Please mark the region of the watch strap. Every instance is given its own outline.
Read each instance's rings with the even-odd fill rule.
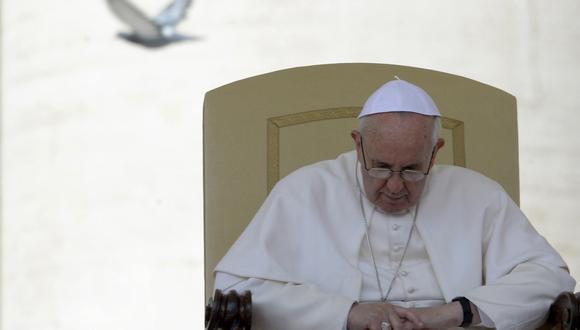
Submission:
[[[470,326],[472,322],[473,317],[473,313],[472,313],[470,301],[467,298],[463,297],[457,297],[453,299],[452,298],[452,302],[458,301],[460,304],[462,308],[463,314],[463,318],[462,322],[460,326],[461,327],[465,328]]]

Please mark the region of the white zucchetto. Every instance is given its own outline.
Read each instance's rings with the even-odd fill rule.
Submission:
[[[398,79],[387,82],[374,92],[367,100],[358,118],[379,113],[394,112],[412,112],[430,116],[441,116],[441,115],[434,101],[422,88],[403,80],[396,78]]]

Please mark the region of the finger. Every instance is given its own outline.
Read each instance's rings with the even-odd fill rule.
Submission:
[[[423,328],[424,326],[424,322],[416,315],[410,310],[403,308],[395,308],[395,309],[399,316],[404,318],[413,323],[414,326],[418,328]]]
[[[405,330],[411,330],[416,329],[416,326],[411,322],[405,319],[403,319],[402,322],[402,328]]]
[[[404,330],[403,323],[396,311],[392,310],[390,311],[392,312],[388,313],[388,319],[390,323],[391,327],[392,330]]]
[[[382,330],[381,327],[380,322],[377,326],[377,324],[372,324],[368,326],[368,328],[363,329],[366,330]]]

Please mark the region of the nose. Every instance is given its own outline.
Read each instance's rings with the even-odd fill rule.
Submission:
[[[400,173],[393,173],[391,177],[387,179],[386,183],[386,187],[388,192],[393,195],[397,195],[403,191],[404,187],[404,182],[402,178],[401,177]]]

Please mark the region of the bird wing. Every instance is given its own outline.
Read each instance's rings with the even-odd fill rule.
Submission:
[[[132,28],[132,29],[136,36],[142,39],[156,39],[161,37],[161,35],[158,26],[141,11],[131,3],[125,0],[107,0],[108,5],[118,18]]]
[[[192,1],[190,0],[175,0],[162,10],[160,14],[155,17],[154,20],[159,26],[174,26],[178,24],[181,20],[185,18],[187,9],[191,5]]]

